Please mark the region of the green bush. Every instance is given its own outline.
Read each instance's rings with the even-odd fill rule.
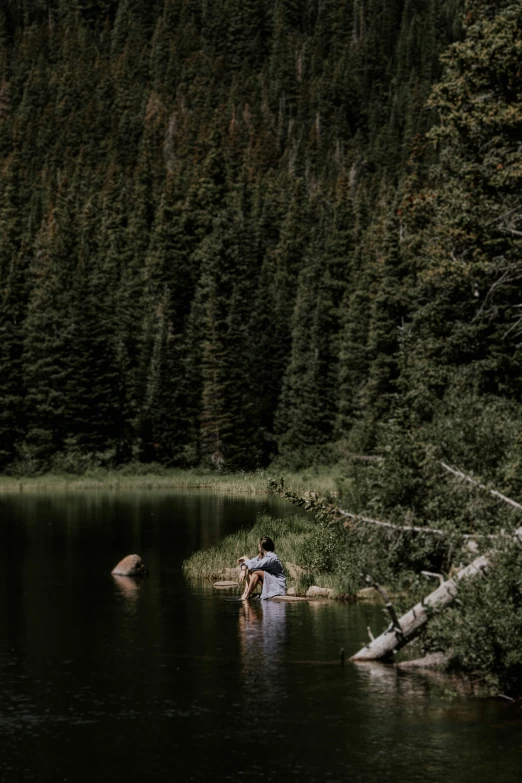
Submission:
[[[424,643],[427,650],[437,649],[452,650],[452,665],[481,676],[495,692],[502,691],[509,695],[522,696],[522,553],[519,544],[506,538],[491,558],[487,574],[482,578],[478,577],[460,583],[457,603],[434,617],[426,629]]]

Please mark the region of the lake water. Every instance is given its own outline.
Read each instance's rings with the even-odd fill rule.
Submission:
[[[277,499],[152,491],[131,493],[18,494],[0,498],[0,780],[89,783],[128,781],[240,781],[250,779],[328,783],[393,781],[514,783],[522,778],[522,712],[516,705],[501,701],[456,697],[446,683],[428,675],[400,674],[390,666],[339,664],[339,651],[355,652],[367,637],[366,626],[379,630],[384,624],[381,607],[330,602],[283,604],[255,601],[246,606],[207,586],[186,583],[181,570],[182,561],[198,548],[212,545],[227,533],[252,524],[258,512],[293,513],[293,509]],[[151,571],[143,583],[111,578],[110,570],[123,555],[139,552]]]

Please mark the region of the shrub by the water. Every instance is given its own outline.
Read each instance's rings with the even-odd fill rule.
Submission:
[[[514,697],[522,696],[522,553],[519,544],[506,539],[491,558],[490,566],[484,577],[466,581],[459,586],[458,603],[433,618],[426,631],[424,643],[427,650],[439,649],[452,650],[452,664],[477,676],[489,685],[494,692],[501,691]]]
[[[522,553],[510,535],[522,524],[520,508],[504,501],[493,489],[519,501],[522,421],[515,406],[506,400],[451,390],[424,422],[416,413],[397,406],[392,417],[378,428],[372,457],[346,456],[339,470],[343,508],[361,516],[354,518],[336,515],[332,502],[316,500],[313,492],[304,497],[280,487],[272,487],[293,501],[318,513],[320,521],[299,550],[300,562],[342,580],[345,591],[355,592],[367,573],[398,596],[393,600],[400,614],[437,587],[422,572],[436,573],[447,578],[481,554],[487,553],[490,563],[486,577],[460,582],[457,602],[431,619],[421,639],[427,650],[451,650],[454,665],[476,674],[496,691],[522,696]],[[444,468],[443,462],[461,470],[467,479],[453,475]],[[369,524],[362,517],[393,523],[396,528]]]

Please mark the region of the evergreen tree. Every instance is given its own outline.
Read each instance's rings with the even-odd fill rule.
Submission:
[[[74,351],[72,338],[71,297],[71,284],[77,262],[77,237],[71,215],[71,205],[65,192],[58,194],[57,205],[47,217],[38,238],[31,267],[32,284],[24,327],[24,348],[23,359],[26,414],[28,426],[26,446],[23,453],[37,465],[43,465],[63,448],[70,429],[67,391]]]
[[[27,273],[28,250],[24,243],[23,208],[23,197],[17,161],[13,159],[5,169],[0,198],[0,402],[0,466],[6,465],[15,458],[17,444],[21,442],[24,434],[24,409],[23,402],[24,394],[22,357],[23,349],[23,326],[26,313],[28,292]]]
[[[149,354],[150,366],[147,372],[147,389],[142,420],[144,458],[172,464],[185,464],[194,460],[196,437],[193,422],[197,414],[199,400],[194,401],[194,390],[189,387],[186,363],[190,361],[187,333],[187,323],[196,283],[196,270],[191,263],[191,246],[185,230],[187,217],[180,196],[169,179],[158,209],[146,263],[146,306],[151,322],[149,329],[152,350]]]
[[[418,280],[410,329],[414,336],[404,377],[412,396],[426,405],[427,396],[440,397],[450,383],[459,383],[463,389],[518,396],[520,372],[517,337],[519,323],[517,285],[521,277],[518,243],[522,218],[519,206],[520,171],[517,163],[521,106],[518,75],[522,20],[520,9],[510,3],[468,2],[464,40],[453,45],[443,57],[445,71],[429,102],[439,115],[439,122],[430,133],[430,139],[439,146],[439,164],[432,170],[428,187],[408,193],[406,204],[408,240],[403,252],[416,255]],[[417,242],[423,225],[422,243]]]
[[[216,458],[230,468],[264,465],[278,453],[323,458],[333,440],[347,441],[350,448],[373,448],[381,423],[397,403],[428,419],[453,387],[519,398],[519,260],[520,10],[509,0],[347,0],[225,0],[220,4],[197,0],[5,0],[0,11],[0,426],[0,461],[7,468],[20,454],[34,467],[144,460],[180,465]]]
[[[320,251],[324,244],[324,234],[319,234],[311,244],[309,253],[299,277],[296,299],[292,322],[292,346],[287,370],[285,374],[277,424],[280,433],[279,446],[282,453],[288,455],[296,454],[306,464],[315,460],[314,447],[323,445],[331,441],[335,424],[337,393],[335,385],[337,372],[336,340],[338,331],[337,309],[335,305],[335,281],[331,276],[331,270],[323,267]]]

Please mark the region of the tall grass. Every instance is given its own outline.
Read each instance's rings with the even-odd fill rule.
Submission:
[[[0,475],[0,493],[27,491],[36,491],[104,489],[126,490],[181,489],[191,490],[202,489],[231,494],[266,494],[268,479],[275,477],[270,469],[251,472],[220,473],[196,469],[163,469],[157,465],[132,464],[116,470],[97,468],[81,474],[67,473],[50,473],[33,476]],[[336,470],[329,468],[314,468],[309,470],[285,474],[285,482],[299,493],[312,489],[323,493],[334,493],[336,489]]]
[[[195,552],[183,565],[185,575],[190,578],[214,579],[219,577],[225,569],[235,567],[238,558],[244,555],[254,557],[257,553],[258,538],[265,535],[273,539],[275,543],[277,553],[281,560],[295,563],[298,558],[302,545],[313,533],[315,526],[313,521],[300,515],[290,516],[283,519],[276,519],[264,514],[259,516],[253,528],[239,531],[226,537],[215,546],[211,548]]]
[[[199,579],[216,580],[223,576],[227,569],[237,566],[237,559],[244,555],[252,557],[257,553],[258,538],[266,535],[274,540],[276,551],[283,564],[290,563],[302,567],[304,562],[310,559],[310,550],[314,547],[317,536],[318,524],[313,518],[299,515],[277,519],[267,515],[260,515],[252,529],[239,531],[228,536],[212,548],[195,552],[183,565],[185,576],[190,579]],[[288,586],[295,587],[297,594],[304,594],[308,587],[313,584],[333,589],[336,594],[344,593],[342,575],[305,568],[298,579],[292,579],[286,569]]]

